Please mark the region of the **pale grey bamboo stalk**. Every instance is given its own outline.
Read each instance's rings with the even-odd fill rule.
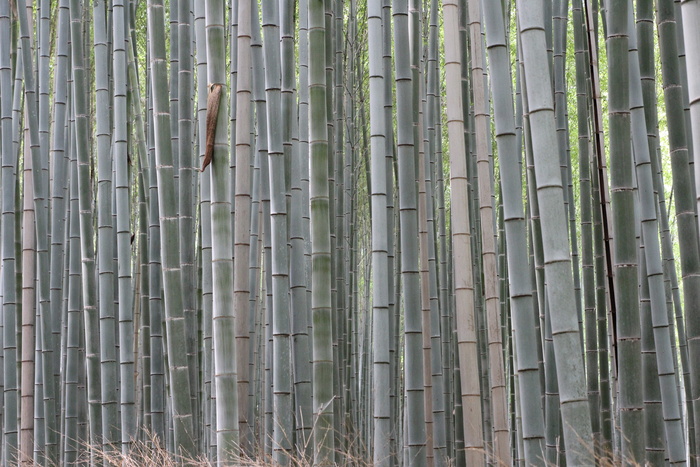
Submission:
[[[291,188],[291,196],[287,196],[289,215],[289,234],[291,247],[289,259],[290,273],[289,277],[290,297],[292,361],[293,365],[296,437],[296,456],[312,455],[310,440],[312,417],[310,344],[308,330],[309,304],[307,290],[307,265],[305,261],[305,242],[309,237],[305,236],[303,211],[308,208],[308,190],[305,197],[301,180],[308,177],[308,140],[303,153],[298,140],[299,126],[296,114],[296,105],[295,20],[295,1],[284,0],[280,2],[281,50],[282,81],[281,86],[283,123],[282,135],[287,176],[286,184]],[[299,119],[306,117],[305,130],[308,136],[308,115],[300,116]],[[306,40],[300,38],[299,47],[308,47]],[[308,12],[300,4],[300,14],[305,16]],[[308,83],[300,84],[301,90],[305,84],[308,93]]]
[[[212,398],[213,355],[212,350],[212,239],[211,204],[211,180],[209,176],[199,177],[199,185],[200,193],[199,200],[201,235],[201,249],[199,254],[201,259],[201,276],[202,288],[201,305],[202,323],[201,327],[202,339],[200,344],[202,348],[201,365],[202,379],[200,383],[202,391],[200,406],[201,422],[203,437],[201,441],[202,450],[209,459],[213,460],[213,456],[209,455],[211,446],[215,446],[215,433],[212,423],[215,409]],[[207,80],[201,78],[207,76],[207,48],[205,32],[205,7],[204,2],[194,2],[194,21],[197,69],[197,160],[203,164],[206,147],[206,121],[208,88]]]
[[[49,311],[49,279],[45,272],[49,271],[48,210],[48,175],[45,183],[41,172],[44,166],[48,167],[48,160],[45,165],[41,158],[43,153],[39,133],[39,123],[37,89],[32,56],[31,31],[31,4],[28,8],[25,1],[19,1],[17,5],[20,27],[20,38],[22,45],[22,68],[24,77],[25,105],[25,160],[31,157],[34,170],[30,171],[33,187],[32,192],[35,220],[30,224],[25,224],[24,229],[31,228],[35,231],[36,269],[39,273],[36,277],[38,304],[37,314],[47,332],[40,335],[41,340],[36,342],[40,350],[46,350],[46,366],[41,366],[42,378],[48,382],[43,400],[43,411],[55,415],[55,404],[52,363],[51,322]],[[57,429],[55,416],[50,416],[42,432],[42,439],[45,439],[48,447],[47,458],[51,461],[57,458],[57,443],[56,439]],[[23,310],[23,322],[30,324],[29,314]],[[22,446],[22,452],[28,455],[32,448]],[[27,358],[32,359],[27,349]],[[27,387],[31,383],[26,379]],[[22,277],[23,281],[29,279]]]
[[[417,211],[415,135],[412,126],[414,115],[414,105],[413,88],[409,48],[401,45],[409,43],[409,9],[407,0],[396,0],[393,4],[393,18],[395,34],[394,44],[397,102],[397,127],[399,190],[401,237],[401,273],[404,291],[404,353],[406,412],[407,429],[404,441],[404,454],[408,462],[419,467],[426,465],[426,425],[424,399],[422,332],[418,254],[418,215]],[[415,36],[419,36],[418,31],[414,31]]]
[[[557,145],[555,131],[552,92],[542,83],[550,83],[550,74],[546,62],[544,24],[541,1],[529,2],[527,8],[518,1],[519,34],[522,41],[522,50],[533,142],[537,183],[537,197],[539,202],[545,258],[545,272],[547,283],[547,296],[551,309],[555,311],[551,316],[561,403],[561,410],[568,465],[578,465],[591,464],[593,456],[589,448],[592,442],[590,418],[588,406],[576,307],[572,300],[574,289],[566,230],[566,215],[564,211],[562,182],[558,170]]]
[[[474,100],[474,110],[479,198],[479,205],[486,316],[488,333],[489,365],[489,377],[494,436],[494,454],[498,461],[510,464],[511,460],[509,444],[503,351],[501,332],[501,319],[499,310],[498,279],[494,233],[491,175],[492,171],[489,159],[490,143],[488,93],[484,83],[485,65],[482,49],[481,5],[479,0],[468,0],[468,15],[470,38],[472,85]]]
[[[658,116],[656,86],[655,54],[653,50],[653,43],[655,35],[653,18],[654,2],[650,0],[640,0],[637,4],[637,31],[640,50],[646,51],[640,55],[640,71],[642,82],[642,93],[645,104],[644,108],[655,195],[658,206],[658,217],[660,221],[662,257],[667,294],[667,308],[670,313],[669,324],[674,324],[677,330],[678,343],[677,350],[680,355],[682,377],[688,379],[690,374],[685,328],[681,311],[682,307],[681,296],[677,280],[673,249],[665,197],[665,190],[662,179],[658,133]],[[692,413],[691,385],[684,385],[685,403],[688,407],[687,424],[691,450],[694,443],[694,423]],[[676,312],[675,324],[672,316],[674,308]],[[680,376],[677,380],[677,385],[680,392]]]
[[[186,326],[186,340],[191,391],[191,402],[193,410],[193,427],[195,440],[199,436],[200,430],[199,424],[200,416],[198,400],[199,391],[197,346],[198,322],[195,310],[196,306],[196,272],[194,263],[195,259],[194,173],[195,159],[193,153],[193,92],[192,35],[191,31],[192,19],[192,0],[179,0],[171,4],[171,11],[177,7],[177,34],[177,67],[172,67],[177,73],[177,108],[172,117],[177,125],[177,135],[178,161],[176,173],[180,238],[180,259],[183,281],[183,304]]]
[[[372,382],[373,398],[374,466],[391,466],[390,435],[391,431],[389,391],[390,380],[389,363],[389,338],[390,320],[388,308],[389,297],[386,282],[390,273],[387,258],[388,244],[393,239],[387,235],[387,189],[385,129],[385,118],[382,112],[384,104],[384,73],[381,49],[372,45],[382,40],[382,27],[389,27],[383,24],[381,14],[381,6],[379,2],[369,2],[367,11],[368,19],[370,103],[372,186],[372,279],[375,285],[373,289],[372,334],[373,374]]]
[[[253,435],[249,428],[248,411],[248,396],[249,374],[248,362],[249,346],[249,322],[248,311],[250,293],[248,272],[250,243],[251,177],[250,169],[251,153],[251,123],[252,107],[251,103],[252,85],[251,54],[252,17],[251,2],[247,0],[238,1],[238,10],[237,65],[238,69],[236,95],[236,144],[235,203],[233,278],[233,305],[236,316],[236,339],[238,407],[238,418],[240,434],[241,449],[248,454],[252,453]]]
[[[23,206],[22,227],[22,275],[21,282],[22,286],[21,349],[21,377],[20,438],[19,465],[32,465],[35,436],[34,432],[35,424],[34,415],[35,395],[35,319],[36,297],[35,281],[36,265],[36,248],[35,213],[33,201],[34,195],[33,172],[33,160],[29,155],[28,132],[25,125],[24,135],[25,139],[24,162]]]
[[[169,108],[171,116],[170,123],[171,139],[173,151],[174,183],[176,199],[179,199],[179,189],[180,153],[179,126],[180,115],[179,114],[180,107],[179,102],[180,94],[179,79],[180,55],[179,50],[180,46],[179,35],[180,30],[179,25],[179,7],[180,3],[187,0],[170,0],[168,9],[169,15],[168,20],[169,26],[168,31],[167,40],[169,45],[168,50],[169,65],[168,70],[169,79],[165,82],[169,89]],[[179,212],[179,204],[175,210]]]
[[[683,113],[682,78],[679,70],[676,25],[674,18],[673,3],[665,0],[656,0],[657,26],[662,66],[662,77],[669,133],[669,144],[677,220],[679,231],[679,244],[681,255],[681,270],[683,278],[683,298],[689,361],[689,379],[685,384],[690,386],[693,420],[696,425],[700,418],[700,373],[697,369],[700,361],[700,321],[696,310],[700,303],[700,285],[700,253],[698,249],[698,221],[693,222],[696,216],[697,199],[693,200],[693,184],[688,169],[689,162],[687,137],[688,133]],[[700,449],[700,431],[695,427],[693,438],[696,452]]]
[[[65,348],[67,344],[67,331],[61,334],[61,323],[67,324],[67,305],[68,293],[63,293],[68,287],[68,251],[69,235],[67,235],[68,209],[68,200],[70,196],[69,173],[69,152],[71,148],[67,141],[66,132],[70,138],[70,108],[67,108],[68,80],[67,70],[70,65],[68,58],[69,31],[68,2],[64,0],[59,6],[59,25],[57,59],[55,74],[54,116],[55,120],[52,146],[51,150],[53,162],[52,173],[53,179],[51,221],[51,258],[50,301],[53,341],[59,350],[52,355],[60,360],[53,363],[54,380],[59,379],[55,387],[61,397],[59,408],[60,435],[63,435],[65,419],[61,408],[66,408],[65,391],[59,391],[63,382],[61,370],[64,366]],[[60,462],[63,454],[63,441],[58,439],[58,458]],[[77,373],[73,373],[74,382],[77,378]],[[79,329],[74,329],[74,333],[79,333]]]
[[[441,340],[441,314],[439,296],[437,253],[437,232],[435,214],[436,205],[435,192],[435,168],[437,152],[436,126],[439,120],[438,105],[438,97],[440,93],[437,64],[439,55],[438,32],[438,0],[431,0],[430,7],[427,70],[427,84],[424,141],[426,154],[424,158],[424,175],[418,183],[424,183],[428,198],[426,204],[429,284],[431,367],[433,426],[433,448],[436,465],[441,466],[448,462],[447,445],[447,416],[445,404],[445,380],[443,361],[445,357]]]
[[[329,151],[327,121],[327,86],[325,69],[329,35],[324,19],[324,0],[308,0],[309,96],[310,188],[312,266],[312,317],[313,321],[312,348],[312,384],[314,411],[314,466],[333,465],[334,453],[333,374],[334,370],[332,336],[331,284],[331,255],[328,168]]]
[[[38,4],[38,26],[37,30],[38,52],[37,70],[38,74],[38,126],[40,150],[42,165],[40,175],[45,192],[47,236],[52,235],[53,225],[50,221],[49,205],[50,181],[53,181],[52,164],[49,157],[52,147],[50,135],[50,119],[54,117],[55,127],[63,127],[63,119],[56,115],[51,115],[50,104],[50,45],[51,27],[49,18],[50,12],[50,2],[42,0]],[[47,277],[46,291],[42,291],[41,319],[47,328],[41,343],[41,351],[44,356],[42,370],[47,388],[45,406],[53,409],[52,413],[45,415],[51,418],[48,422],[53,432],[46,434],[53,460],[58,458],[58,434],[60,430],[58,420],[61,405],[55,402],[59,394],[60,354],[59,348],[60,338],[60,313],[56,314],[51,313],[51,279],[62,281],[62,275],[58,272]],[[50,238],[48,236],[46,251],[46,270],[50,270],[52,249]],[[62,180],[57,180],[58,185],[62,188]],[[58,264],[63,268],[63,259]],[[61,211],[61,219],[65,213]],[[54,98],[60,97],[54,94]],[[61,235],[63,241],[65,236]]]
[[[271,425],[272,409],[272,389],[269,374],[270,369],[268,363],[272,358],[270,343],[272,334],[270,322],[266,323],[269,313],[272,309],[271,241],[270,234],[271,226],[270,213],[269,166],[267,142],[268,140],[266,95],[264,79],[259,78],[264,76],[264,58],[258,5],[253,2],[253,27],[251,40],[253,72],[257,79],[253,79],[253,89],[256,111],[256,122],[258,135],[256,139],[256,160],[258,168],[259,184],[258,188],[260,227],[259,243],[258,247],[263,258],[263,275],[260,280],[261,288],[259,312],[257,316],[259,323],[259,377],[256,385],[261,402],[259,412],[264,413],[258,422],[260,437],[264,437],[263,441],[258,441],[258,449],[264,450],[266,455],[270,455],[272,447]]]
[[[541,465],[544,461],[543,445],[545,428],[540,393],[540,376],[537,347],[538,343],[535,325],[535,311],[533,307],[530,270],[528,265],[526,225],[526,219],[523,205],[520,156],[517,151],[516,129],[513,111],[513,92],[510,76],[508,49],[506,40],[505,15],[500,2],[483,2],[487,47],[491,69],[493,103],[503,203],[505,237],[507,248],[508,279],[513,331],[515,369],[517,373],[518,406],[522,419],[523,457],[527,465]]]
[[[0,93],[3,97],[0,101],[0,124],[2,151],[2,166],[1,170],[2,184],[2,208],[0,224],[2,272],[3,352],[3,447],[2,451],[5,461],[14,462],[18,457],[19,440],[18,433],[18,417],[20,406],[18,386],[16,319],[19,298],[16,292],[16,270],[19,266],[15,253],[15,230],[16,216],[15,207],[16,199],[15,194],[18,183],[17,167],[18,163],[13,146],[12,83],[13,78],[12,74],[10,44],[11,34],[10,7],[9,2],[1,2],[0,7],[0,42],[7,45],[0,47]]]
[[[116,222],[117,236],[117,251],[119,338],[120,399],[121,435],[121,447],[123,455],[128,455],[131,449],[131,444],[137,434],[135,397],[134,358],[134,318],[131,258],[130,212],[127,137],[127,90],[126,27],[124,0],[113,0],[113,23],[114,117],[114,140],[115,190],[117,214]]]
[[[301,166],[301,182],[303,199],[307,201],[303,203],[302,209],[304,244],[304,256],[307,298],[306,315],[310,348],[312,345],[311,340],[312,336],[311,327],[312,323],[311,310],[312,288],[311,231],[310,223],[309,180],[309,100],[309,52],[308,29],[308,0],[299,0],[299,14],[298,59],[299,63],[298,94],[299,149]],[[313,448],[310,431],[306,445],[306,454],[309,459],[313,457]],[[313,406],[309,406],[307,414],[309,429],[313,421]],[[309,381],[311,381],[311,359],[307,357],[309,361]]]
[[[151,350],[151,427],[158,446],[162,447],[165,442],[165,360],[163,354],[164,346],[163,342],[162,309],[162,284],[160,236],[160,214],[158,206],[157,181],[157,175],[156,170],[150,170],[149,182],[149,243],[148,247],[149,277],[149,294]],[[151,167],[155,167],[155,136],[153,131],[148,131],[148,160]],[[152,97],[153,93],[149,86],[147,91],[148,105],[148,128],[153,129],[153,110]]]
[[[628,14],[630,69],[630,103],[633,152],[636,167],[642,236],[644,244],[645,273],[647,280],[651,311],[650,321],[653,328],[653,338],[663,411],[666,440],[666,447],[671,465],[686,465],[686,450],[681,419],[679,395],[677,391],[675,377],[674,353],[671,344],[672,335],[669,325],[669,316],[666,304],[663,270],[661,259],[661,249],[658,236],[659,228],[653,189],[654,188],[643,101],[636,31],[634,27],[634,15],[630,4]]]
[[[113,182],[111,148],[111,136],[109,78],[109,53],[107,41],[106,8],[104,0],[99,0],[94,3],[94,24],[96,129],[97,133],[96,139],[97,175],[97,242],[98,294],[100,325],[101,397],[103,448],[107,450],[113,449],[120,440],[119,431],[117,388],[116,384],[118,371],[116,349],[116,315],[114,304],[114,241],[112,211],[112,186]]]
[[[265,57],[265,79],[267,114],[270,203],[272,251],[272,300],[273,365],[272,369],[274,406],[273,413],[273,459],[278,463],[286,465],[290,462],[289,456],[292,445],[293,421],[291,362],[291,344],[290,339],[291,329],[289,315],[289,267],[287,246],[287,214],[285,168],[282,127],[281,84],[279,14],[279,4],[275,2],[264,2],[262,6],[263,34],[263,49]]]
[[[149,47],[151,72],[151,87],[153,94],[155,150],[161,247],[166,334],[166,344],[172,407],[174,444],[176,453],[184,455],[191,455],[195,453],[191,400],[191,390],[187,365],[186,346],[182,346],[182,342],[186,342],[186,334],[182,303],[182,282],[179,258],[179,242],[172,153],[172,145],[170,135],[170,117],[167,99],[167,90],[164,85],[166,79],[163,10],[163,4],[158,0],[148,2]]]
[[[691,123],[689,139],[693,142],[694,175],[695,181],[700,180],[700,82],[696,71],[700,60],[700,51],[697,46],[700,42],[700,34],[697,27],[697,21],[700,17],[700,3],[695,0],[685,0],[681,1],[682,17],[684,23],[683,32],[688,67],[690,71],[688,75],[688,89],[690,104],[690,119]],[[697,358],[700,341],[700,322],[694,314],[691,316],[686,309],[686,328],[688,339],[688,352],[691,357],[691,362],[697,362]],[[697,424],[700,417],[700,412],[697,407],[700,406],[700,389],[696,389],[700,384],[696,384],[697,378],[694,374],[691,384],[694,420]],[[697,456],[700,443],[700,431],[696,428],[694,434],[695,450],[693,454]],[[700,197],[696,194],[696,204],[700,207]]]
[[[57,54],[54,76],[54,130],[51,150],[53,163],[52,177],[53,177],[51,212],[51,232],[50,261],[51,265],[50,284],[50,304],[52,327],[51,331],[53,344],[58,346],[61,341],[60,330],[63,306],[62,291],[64,287],[64,261],[66,250],[67,195],[69,195],[68,182],[68,158],[65,151],[66,143],[66,131],[68,127],[68,116],[71,109],[67,109],[66,102],[68,87],[69,19],[68,2],[64,0],[59,5],[58,19]],[[60,381],[61,351],[52,352],[54,360],[53,366],[54,380]],[[54,386],[57,391],[59,386],[57,381]]]
[[[211,181],[213,302],[213,337],[215,385],[216,397],[217,461],[222,463],[233,462],[238,454],[239,442],[236,346],[233,341],[235,333],[236,310],[232,308],[233,298],[233,268],[232,255],[233,251],[230,213],[231,207],[229,180],[228,141],[225,131],[228,119],[227,98],[225,79],[225,46],[223,16],[223,2],[219,0],[208,0],[206,6],[208,80],[210,84],[210,92],[221,92],[218,117],[216,121],[216,134],[212,164],[209,168]]]
[[[78,179],[80,218],[82,300],[85,340],[85,349],[87,361],[87,395],[89,406],[88,414],[89,424],[89,441],[92,446],[97,446],[101,441],[102,427],[100,407],[101,394],[100,381],[98,320],[96,291],[97,284],[93,237],[92,202],[90,172],[90,148],[88,136],[88,109],[84,91],[88,89],[83,44],[82,17],[83,11],[77,1],[72,0],[70,5],[73,82],[72,91],[76,131],[76,149],[78,164]]]
[[[474,289],[471,264],[470,226],[468,214],[464,208],[468,205],[468,188],[461,80],[461,63],[459,42],[459,8],[456,0],[443,0],[443,5],[447,107],[447,119],[450,153],[450,165],[452,200],[461,200],[462,210],[457,203],[452,205],[451,216],[453,253],[455,257],[454,266],[454,282],[456,330],[459,358],[461,392],[464,432],[464,442],[467,465],[484,465],[481,401],[478,379],[472,377],[466,369],[477,368],[478,355],[474,311]]]
[[[395,203],[394,174],[395,150],[393,126],[393,71],[391,55],[392,51],[392,35],[391,0],[382,0],[382,21],[383,25],[382,38],[383,64],[385,76],[384,85],[384,115],[386,136],[385,143],[387,206],[387,234],[389,238],[387,255],[389,275],[387,287],[389,296],[389,315],[390,325],[389,336],[390,396],[391,442],[392,462],[397,462],[399,429],[401,425],[399,410],[399,386],[398,382],[399,366],[399,358],[398,315],[396,308],[397,287],[395,282],[396,276],[395,242],[397,238],[395,234],[395,222],[396,218],[394,208]]]
[[[65,427],[63,433],[63,461],[68,465],[76,462],[80,449],[80,442],[90,442],[85,439],[81,440],[78,433],[78,417],[79,405],[78,394],[80,358],[80,340],[81,323],[80,296],[81,291],[80,272],[81,264],[80,247],[79,200],[77,163],[74,155],[71,155],[70,170],[69,246],[68,309],[67,322],[65,380]]]

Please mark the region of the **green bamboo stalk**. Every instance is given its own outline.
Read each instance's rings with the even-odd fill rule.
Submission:
[[[622,443],[622,461],[627,464],[641,461],[644,457],[644,446],[643,399],[638,377],[642,370],[641,351],[641,340],[637,272],[635,228],[636,222],[634,204],[629,98],[629,75],[627,1],[621,0],[608,3],[608,33],[607,38],[609,78],[608,85],[610,92],[609,104],[611,175],[611,197],[613,212],[613,229],[615,233],[614,256],[614,267],[616,282],[617,333],[620,394],[619,400]]]
[[[332,342],[332,320],[330,270],[331,266],[330,224],[328,174],[328,145],[326,97],[327,89],[325,70],[326,62],[327,34],[322,0],[308,0],[309,79],[309,128],[312,271],[312,384],[314,407],[314,466],[333,465],[334,455],[333,376],[334,368]]]
[[[509,62],[503,11],[499,2],[484,2],[484,15],[487,45],[492,72],[492,93],[503,202],[505,238],[507,247],[508,275],[512,313],[516,365],[520,402],[518,406],[522,416],[524,449],[524,459],[528,466],[543,463],[544,422],[539,387],[540,376],[536,347],[538,343],[535,326],[535,312],[532,299],[530,269],[528,265],[526,226],[522,196],[522,187],[519,156],[517,148],[515,120],[513,116],[512,85],[510,81]]]
[[[591,194],[591,143],[589,125],[589,93],[587,85],[588,66],[587,45],[585,38],[585,25],[583,17],[583,9],[581,0],[573,0],[573,19],[575,49],[576,71],[577,113],[581,226],[581,239],[584,313],[585,327],[586,361],[589,407],[596,452],[599,452],[601,440],[600,425],[600,391],[598,375],[597,321],[595,314],[595,281],[593,263],[592,215]]]
[[[657,25],[662,66],[662,76],[669,133],[669,141],[677,221],[679,230],[679,244],[681,255],[681,269],[683,280],[683,298],[689,361],[689,378],[685,385],[690,386],[694,421],[700,420],[700,371],[696,370],[700,357],[700,348],[697,344],[700,331],[700,323],[696,310],[700,303],[700,254],[698,248],[698,225],[695,221],[697,202],[693,199],[692,184],[688,168],[689,159],[688,155],[687,136],[683,111],[682,85],[678,60],[678,51],[673,6],[672,2],[661,0],[656,2],[657,12]],[[700,430],[695,429],[693,435],[696,452],[700,447]]]
[[[649,303],[648,316],[643,317],[642,325],[646,322],[648,327],[647,336],[648,343],[645,347],[653,345],[656,360],[652,364],[657,373],[652,376],[659,379],[650,386],[655,387],[662,404],[666,444],[670,464],[684,465],[686,461],[685,444],[681,419],[679,395],[676,386],[675,354],[671,344],[672,338],[666,302],[660,244],[658,237],[659,228],[653,190],[654,186],[645,119],[636,31],[633,27],[634,17],[630,4],[629,16],[630,80],[630,103],[633,147],[639,191],[639,210],[641,221],[641,232],[644,244],[644,258],[642,282],[646,276],[647,287],[643,282],[639,292],[649,293]],[[648,430],[659,430],[658,426],[648,426]],[[660,444],[661,439],[651,440]],[[651,354],[643,349],[643,355]],[[647,440],[651,434],[647,433]],[[651,399],[645,396],[645,400]]]
[[[585,384],[585,378],[576,307],[572,300],[574,289],[569,256],[561,178],[558,172],[558,160],[552,97],[551,93],[538,91],[538,86],[550,82],[549,70],[546,65],[545,42],[541,3],[536,2],[524,10],[519,2],[518,16],[532,132],[537,182],[537,193],[542,219],[542,234],[545,257],[545,273],[547,281],[547,298],[552,311],[551,320],[559,385],[567,465],[592,464],[592,454],[589,449],[592,439]]]
[[[675,323],[677,328],[678,348],[684,380],[689,378],[689,367],[687,345],[682,312],[682,306],[674,259],[673,246],[666,207],[665,192],[659,154],[658,124],[656,86],[656,77],[654,43],[654,24],[653,15],[654,3],[649,0],[637,2],[637,32],[639,37],[640,63],[640,70],[645,117],[655,195],[658,206],[659,220],[661,227],[661,239],[662,257],[667,294],[667,309],[671,316],[674,307],[676,311],[676,318]],[[689,441],[694,439],[694,425],[692,411],[691,390],[690,385],[684,385],[686,398]],[[678,378],[677,385],[680,392],[680,378]],[[673,322],[673,317],[669,317],[669,323]],[[671,343],[675,346],[675,338]],[[694,442],[690,442],[691,449]]]

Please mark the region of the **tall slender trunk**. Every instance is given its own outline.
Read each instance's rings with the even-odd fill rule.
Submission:
[[[554,121],[552,93],[539,91],[538,87],[550,82],[549,68],[546,64],[546,49],[541,2],[528,3],[528,9],[522,9],[525,5],[518,1],[519,34],[521,38],[526,85],[528,98],[537,184],[537,196],[540,206],[547,286],[547,297],[551,311],[551,322],[554,339],[554,347],[559,385],[567,464],[572,465],[591,464],[593,455],[589,449],[592,438],[576,306],[573,301],[574,289],[569,252],[561,176],[558,170],[558,157]]]
[[[477,169],[479,197],[479,206],[484,284],[489,360],[489,382],[494,430],[494,454],[499,461],[507,464],[511,463],[509,444],[505,383],[505,373],[501,329],[501,319],[499,307],[498,276],[494,227],[492,169],[489,158],[490,146],[488,92],[485,86],[485,62],[483,54],[483,45],[481,21],[481,6],[479,0],[468,0],[468,9],[472,79],[474,103]]]
[[[330,271],[331,266],[330,222],[328,176],[328,162],[329,152],[327,126],[326,93],[326,31],[323,0],[308,0],[309,50],[309,117],[311,236],[312,258],[312,360],[312,388],[314,404],[314,466],[332,465],[334,461],[333,375],[332,320]]]
[[[478,355],[474,311],[474,288],[471,264],[470,227],[468,214],[464,207],[468,206],[468,187],[464,133],[463,104],[461,82],[461,61],[459,43],[459,8],[456,0],[443,0],[447,105],[447,120],[450,151],[450,166],[452,199],[461,200],[459,204],[453,205],[451,211],[452,219],[451,224],[453,251],[457,257],[454,262],[454,280],[456,332],[458,345],[463,421],[467,464],[476,466],[484,464],[482,423],[480,393],[478,381],[468,373],[468,369],[477,368]]]
[[[179,238],[170,129],[170,117],[167,90],[164,84],[166,80],[163,7],[159,0],[148,2],[149,48],[151,63],[151,87],[153,95],[155,150],[157,179],[158,205],[160,216],[160,231],[166,335],[169,380],[172,399],[174,442],[177,454],[190,455],[195,453],[189,373],[187,363],[186,346],[182,346],[181,342],[186,342],[186,328],[184,318],[182,300],[182,282],[179,255]]]
[[[537,357],[538,340],[536,335],[535,320],[532,297],[530,269],[528,265],[525,212],[523,207],[520,156],[517,152],[516,129],[513,114],[513,93],[510,78],[509,61],[504,20],[505,16],[500,2],[483,2],[487,44],[492,73],[492,92],[503,204],[505,237],[507,247],[508,275],[514,335],[514,349],[523,428],[524,458],[527,465],[536,465],[543,462],[544,420],[539,389],[540,375]]]
[[[251,452],[252,434],[249,427],[248,412],[248,388],[249,382],[248,355],[249,339],[248,310],[250,293],[248,269],[249,263],[250,238],[251,178],[250,170],[251,152],[251,120],[252,107],[251,103],[252,83],[251,58],[251,27],[252,14],[250,1],[239,1],[238,6],[238,14],[239,22],[237,43],[238,63],[236,98],[236,144],[235,217],[233,274],[234,300],[233,306],[236,317],[236,340],[238,407],[238,416],[242,450],[247,453]]]
[[[387,258],[388,244],[391,240],[387,235],[386,184],[385,129],[385,121],[382,111],[384,103],[384,74],[381,48],[369,46],[370,84],[370,107],[372,184],[372,251],[373,279],[375,286],[373,290],[372,341],[373,364],[374,464],[385,467],[391,465],[389,387],[390,383],[389,360],[389,335],[390,323],[388,306],[389,298],[386,282],[390,274]],[[371,2],[368,6],[368,37],[370,45],[380,42],[383,27],[380,2]]]

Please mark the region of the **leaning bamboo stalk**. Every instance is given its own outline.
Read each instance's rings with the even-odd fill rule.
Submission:
[[[23,228],[25,235],[31,235],[26,229],[33,231],[35,236],[32,248],[36,253],[36,289],[27,282],[23,282],[23,289],[32,289],[38,300],[38,314],[40,324],[47,332],[39,334],[39,350],[44,350],[46,366],[41,366],[41,378],[46,381],[43,411],[51,415],[44,426],[40,439],[45,441],[47,449],[45,453],[49,461],[55,461],[57,452],[55,405],[53,371],[51,367],[53,350],[51,329],[52,325],[49,310],[49,278],[45,271],[49,271],[48,224],[48,184],[43,181],[42,170],[45,164],[42,160],[42,150],[39,132],[38,97],[33,64],[30,25],[29,19],[31,12],[24,1],[19,1],[17,5],[19,15],[22,63],[21,67],[17,66],[17,71],[22,70],[25,83],[24,87],[25,101],[25,163],[30,157],[32,170],[28,174],[33,179],[30,181],[34,220],[30,225],[26,221]],[[33,358],[29,353],[29,349],[34,347],[36,333],[23,348],[23,360],[28,366]],[[22,322],[27,324],[27,334],[34,324],[34,318],[23,308]],[[26,376],[22,375],[22,385],[28,389],[30,384],[29,379],[34,377],[33,369]],[[28,455],[32,448],[25,443],[21,448],[23,454]],[[29,424],[24,413],[19,415],[23,423]],[[33,391],[29,391],[27,401],[27,409]],[[41,450],[45,447],[42,443],[36,443]],[[24,430],[29,443],[29,430]],[[25,211],[29,201],[25,199]],[[29,281],[29,278],[23,277],[22,281]],[[23,304],[34,303],[23,300]],[[24,462],[31,457],[24,457]]]
[[[509,62],[503,11],[500,2],[483,2],[487,44],[492,73],[492,92],[503,204],[505,237],[507,248],[508,277],[514,338],[514,355],[519,393],[519,408],[522,418],[524,458],[527,465],[537,465],[543,461],[544,420],[539,389],[540,375],[537,357],[537,340],[535,324],[535,311],[533,307],[530,270],[528,266],[526,224],[522,195],[521,169],[517,146],[515,120],[513,116],[513,96],[509,70]]]
[[[683,111],[682,84],[679,67],[676,28],[674,18],[673,3],[665,0],[657,0],[657,25],[662,66],[662,77],[669,132],[669,144],[677,220],[679,232],[679,244],[681,255],[681,270],[683,278],[683,309],[686,319],[686,334],[688,345],[689,367],[690,378],[686,384],[690,386],[694,423],[700,420],[700,346],[700,320],[698,310],[700,303],[700,253],[698,247],[698,225],[696,219],[697,200],[693,198],[693,188],[688,166],[689,162],[687,140],[687,133]],[[696,428],[694,434],[695,450],[700,449],[700,431]]]
[[[648,284],[646,291],[649,295],[650,306],[648,322],[653,328],[653,337],[652,342],[655,348],[656,367],[658,374],[653,376],[658,377],[665,429],[666,446],[671,465],[684,465],[686,461],[685,454],[686,449],[681,417],[679,396],[676,385],[675,357],[671,341],[672,337],[666,301],[660,244],[658,236],[659,228],[653,190],[653,179],[644,111],[636,31],[633,26],[633,14],[630,4],[629,20],[630,78],[630,105],[633,149],[638,185],[641,227],[642,238],[644,243],[644,269]]]
[[[574,290],[566,229],[566,215],[564,211],[562,182],[559,171],[552,96],[551,92],[541,92],[538,87],[550,82],[549,69],[546,65],[545,42],[541,2],[528,2],[528,8],[518,1],[519,34],[521,38],[525,78],[528,100],[537,185],[537,193],[542,221],[542,233],[545,257],[545,273],[547,281],[547,297],[551,311],[551,320],[559,385],[567,464],[574,465],[591,464],[593,456],[588,447],[592,441],[584,372],[576,306],[572,299]]]

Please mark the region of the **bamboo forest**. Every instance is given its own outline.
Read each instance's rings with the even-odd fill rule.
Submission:
[[[0,0],[0,464],[4,466],[376,466],[380,467],[579,466],[700,466],[700,186],[700,0]]]

